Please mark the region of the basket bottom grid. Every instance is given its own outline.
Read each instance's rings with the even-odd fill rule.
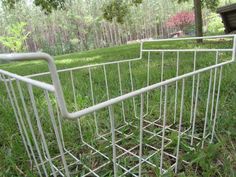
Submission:
[[[143,134],[143,149],[141,158],[139,155],[139,133],[139,128],[131,123],[123,125],[115,130],[116,138],[115,144],[116,150],[116,154],[117,176],[138,176],[140,163],[139,159],[141,159],[142,172],[143,176],[157,176],[160,172],[160,158],[162,143],[163,126],[157,121],[151,122],[144,119]],[[84,142],[80,150],[76,149],[68,150],[64,147],[64,153],[71,176],[96,176],[113,175],[112,148],[111,133],[107,133],[98,137],[91,143]],[[177,135],[176,124],[166,126],[164,139],[163,158],[163,164],[161,172],[163,174],[175,168],[176,164],[176,155],[174,149],[176,146],[176,141],[173,141],[173,136]],[[191,149],[195,146],[201,144],[200,138],[193,136],[194,144],[190,147],[191,133],[191,127],[184,130],[181,134],[181,139],[184,139],[187,143],[185,148]],[[61,161],[60,156],[57,156],[52,159],[53,165],[57,175],[64,176],[64,168],[58,164],[63,164],[57,162]],[[180,148],[180,156],[190,152]],[[183,164],[190,163],[182,159],[182,160]],[[48,163],[48,159],[47,161],[44,163]]]

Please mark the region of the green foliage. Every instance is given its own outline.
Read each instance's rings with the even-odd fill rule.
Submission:
[[[144,1],[142,0],[132,0],[132,2],[134,5],[138,5],[142,3]]]
[[[203,7],[205,7],[213,11],[215,11],[218,6],[220,2],[219,0],[202,0]]]
[[[14,8],[16,3],[20,1],[21,0],[3,0],[2,2],[4,6],[10,9],[13,9]]]
[[[24,43],[27,38],[28,37],[30,33],[29,32],[27,33],[25,29],[26,23],[22,22],[18,23],[16,23],[12,25],[8,28],[8,35],[6,36],[1,36],[0,39],[0,43],[2,43],[5,47],[9,48],[12,52],[20,52],[24,51]]]
[[[42,9],[43,11],[44,9],[45,13],[51,13],[52,11],[53,10],[62,9],[64,8],[65,0],[34,0],[34,4],[37,6],[40,6]]]
[[[203,7],[205,7],[213,11],[217,8],[220,3],[220,1],[218,0],[201,0],[202,6]],[[190,0],[177,0],[178,3],[187,2]]]
[[[74,45],[78,45],[79,43],[79,39],[75,38],[74,38],[70,40],[71,44]]]
[[[51,13],[53,9],[54,10],[63,9],[65,4],[65,0],[34,0],[34,4],[37,6],[41,7],[43,11],[47,14]],[[8,8],[11,9],[13,9],[17,3],[21,1],[22,0],[3,0],[3,5]]]
[[[136,6],[142,3],[142,0],[134,0],[130,3],[128,3],[123,0],[112,0],[103,6],[103,18],[111,22],[112,22],[114,18],[118,23],[123,24],[124,22],[125,17],[127,16],[129,12],[129,8],[134,5]]]
[[[222,20],[219,16],[219,15],[215,13],[211,13],[209,16],[208,23],[208,32],[212,34],[218,34],[223,32],[224,30],[224,26],[222,22]]]
[[[124,21],[124,17],[128,14],[129,10],[128,12],[128,8],[125,3],[121,0],[113,0],[111,1],[107,4],[104,5],[103,10],[103,15],[104,19],[105,19],[111,22],[114,18],[119,23],[123,23]]]
[[[207,148],[194,151],[188,154],[187,158],[190,162],[191,160],[191,165],[196,168],[199,168],[199,174],[201,171],[202,176],[210,177],[211,176],[216,176],[217,174],[217,170],[216,172],[217,166],[218,165],[213,165],[212,161],[213,162],[217,160],[218,154],[220,150],[220,144],[210,144]]]

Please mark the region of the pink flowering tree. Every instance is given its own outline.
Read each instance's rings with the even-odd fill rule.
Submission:
[[[189,27],[189,26],[194,24],[194,14],[193,12],[183,11],[184,12],[180,12],[171,17],[167,20],[166,25],[167,27],[172,28],[178,29],[182,31],[187,27]]]

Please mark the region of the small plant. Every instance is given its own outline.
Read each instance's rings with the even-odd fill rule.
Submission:
[[[209,177],[218,175],[218,171],[217,171],[221,166],[222,165],[218,162],[216,161],[219,159],[220,153],[222,149],[222,144],[218,143],[216,144],[211,144],[207,147],[204,149],[198,149],[192,152],[185,156],[187,159],[187,160],[191,162],[189,167],[187,168],[192,168],[193,171],[197,171],[197,174],[203,176]]]
[[[2,45],[8,48],[13,52],[21,52],[25,50],[24,45],[25,40],[27,39],[30,33],[31,32],[26,32],[25,27],[27,24],[23,22],[18,22],[20,23],[16,23],[10,26],[7,31],[8,34],[5,36],[0,36],[0,43],[2,43]]]

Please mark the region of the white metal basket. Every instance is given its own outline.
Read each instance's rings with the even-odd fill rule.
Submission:
[[[192,47],[175,49],[177,42],[186,46],[195,44],[196,38],[172,39],[141,41],[140,58],[76,67],[62,70],[57,70],[52,57],[44,53],[4,54],[0,54],[0,59],[12,61],[45,60],[48,64],[49,72],[27,76],[22,76],[0,69],[0,84],[2,96],[8,96],[10,105],[13,109],[27,154],[39,176],[157,176],[171,171],[176,172],[183,169],[192,160],[186,157],[196,148],[202,148],[208,143],[213,143],[218,110],[223,67],[235,61],[236,47],[236,35],[203,37],[203,41],[228,41],[231,45],[218,49],[212,48],[208,44],[206,48]],[[160,41],[164,43],[174,43],[173,48],[156,49]]]

